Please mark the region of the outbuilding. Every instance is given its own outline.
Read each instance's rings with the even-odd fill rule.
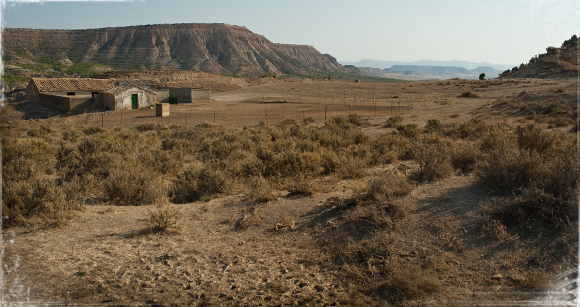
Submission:
[[[95,97],[101,92],[115,87],[115,79],[73,78],[32,78],[26,89],[26,97],[29,102],[44,104],[48,106],[53,107],[63,112],[72,113],[78,113],[89,112],[100,107],[102,107]]]
[[[157,92],[159,102],[180,103],[205,102],[209,102],[211,99],[211,92],[209,89],[189,88],[166,88],[154,90]]]
[[[157,99],[157,94],[153,91],[142,88],[138,86],[130,85],[120,85],[104,91],[99,94],[97,100],[101,101],[105,110],[122,110],[137,109],[154,106]]]

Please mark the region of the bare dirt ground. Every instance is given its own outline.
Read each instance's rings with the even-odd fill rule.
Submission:
[[[365,296],[338,272],[345,268],[336,264],[325,250],[324,242],[341,233],[332,213],[328,213],[328,200],[334,197],[347,198],[369,179],[336,181],[326,177],[328,188],[311,196],[282,195],[278,200],[256,205],[247,202],[242,195],[226,196],[208,201],[177,205],[183,217],[179,230],[172,234],[155,234],[146,231],[146,219],[152,206],[130,207],[88,206],[65,228],[42,230],[15,228],[4,232],[4,238],[13,238],[13,243],[6,243],[6,254],[19,256],[19,267],[9,272],[8,279],[17,279],[23,290],[13,286],[15,300],[30,299],[40,305],[52,302],[74,305],[89,304],[132,304],[174,306],[200,306],[361,305],[389,305],[378,298]],[[321,125],[327,117],[356,113],[369,118],[372,125],[364,129],[374,137],[391,131],[382,124],[391,116],[401,115],[406,123],[415,123],[422,126],[431,118],[446,122],[463,122],[475,117],[490,122],[527,123],[526,117],[500,116],[491,112],[490,105],[499,98],[559,87],[577,88],[573,80],[550,80],[523,79],[478,81],[458,80],[388,84],[373,84],[307,80],[260,85],[230,92],[214,93],[209,103],[171,105],[170,117],[154,117],[155,109],[40,119],[51,125],[78,125],[112,127],[154,122],[166,124],[191,125],[207,122],[234,128],[255,125],[260,122],[275,124],[287,119],[302,120],[310,116]],[[485,238],[478,224],[476,211],[479,203],[493,194],[477,185],[473,175],[458,175],[433,183],[417,185],[410,194],[397,200],[407,205],[411,210],[398,230],[385,234],[391,256],[405,264],[430,264],[437,272],[444,289],[434,296],[405,304],[419,306],[437,305],[454,306],[475,305],[542,298],[542,294],[517,294],[512,291],[527,277],[518,265],[531,257],[548,257],[514,238],[499,243]],[[5,111],[0,120],[20,125],[25,133],[26,121],[20,118],[40,118],[39,114],[25,108]],[[552,276],[575,266],[575,261],[562,261],[561,268],[546,272]],[[460,94],[468,91],[477,94],[478,98],[459,98]]]

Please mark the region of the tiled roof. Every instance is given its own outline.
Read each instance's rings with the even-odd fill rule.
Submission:
[[[115,79],[104,79],[82,78],[32,78],[31,82],[35,84],[39,92],[56,92],[89,91],[101,91],[109,89],[115,86]]]

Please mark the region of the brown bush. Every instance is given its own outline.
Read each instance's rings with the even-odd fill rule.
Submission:
[[[46,178],[35,177],[25,180],[4,180],[2,186],[2,214],[8,217],[3,223],[4,227],[19,226],[50,226],[52,227],[64,225],[71,216],[72,210],[80,208],[76,204],[69,202],[59,186],[52,179]]]
[[[148,210],[148,216],[147,221],[148,229],[153,232],[179,232],[179,223],[182,218],[182,216],[178,208],[172,207],[166,204],[160,204],[156,206],[156,211]]]
[[[371,160],[372,165],[388,164],[396,162],[397,160],[408,159],[412,156],[410,155],[411,142],[409,139],[396,134],[388,133],[372,141],[370,146]]]
[[[156,173],[152,171],[139,166],[128,166],[111,170],[110,175],[103,183],[103,194],[106,201],[113,205],[124,206],[132,206],[147,205],[165,201],[167,196],[166,190],[164,185]]]
[[[412,175],[413,178],[418,181],[432,181],[448,177],[453,174],[453,168],[451,164],[449,152],[450,152],[450,145],[444,140],[440,138],[425,138],[415,143],[411,150],[414,160],[419,164],[419,168]]]
[[[185,203],[195,201],[200,199],[203,197],[210,197],[216,194],[225,192],[227,189],[229,184],[229,180],[226,174],[220,170],[214,169],[208,166],[197,168],[194,167],[185,170],[185,171],[178,175],[178,181],[173,186],[170,193],[171,201],[175,203]]]
[[[374,290],[384,297],[391,301],[400,302],[407,300],[415,300],[426,297],[428,295],[442,291],[442,286],[437,274],[433,271],[428,269],[424,269],[419,266],[402,267],[395,267],[387,279]]]
[[[470,91],[467,92],[465,92],[460,95],[459,96],[459,97],[466,98],[475,98],[480,96]]]
[[[367,198],[381,202],[384,202],[393,197],[406,195],[410,193],[413,187],[409,182],[406,176],[399,172],[391,171],[386,171],[377,175],[370,179],[367,185]]]

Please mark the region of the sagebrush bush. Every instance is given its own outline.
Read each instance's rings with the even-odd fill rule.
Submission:
[[[432,181],[448,177],[453,174],[453,168],[450,159],[450,145],[448,141],[440,138],[424,138],[415,143],[411,150],[413,158],[419,165],[419,168],[413,173],[412,177],[418,181]]]
[[[428,269],[424,269],[419,266],[412,266],[408,267],[396,267],[385,281],[380,284],[375,290],[382,296],[388,299],[389,301],[400,302],[407,300],[415,300],[426,297],[428,295],[442,291],[442,285],[437,274],[433,271]]]
[[[173,203],[185,203],[199,200],[203,197],[210,197],[216,194],[222,193],[226,191],[229,183],[229,179],[225,173],[218,169],[214,169],[208,166],[202,167],[191,167],[178,174],[178,181],[172,185],[170,196]]]
[[[168,204],[158,204],[155,210],[148,210],[148,214],[147,221],[148,229],[153,232],[175,232],[179,230],[179,223],[182,218],[182,215],[178,208],[169,206]]]
[[[156,173],[152,171],[136,165],[111,170],[110,175],[103,183],[103,194],[106,201],[113,205],[124,206],[135,206],[152,204],[166,200],[167,195],[165,186]]]
[[[411,142],[409,139],[397,134],[393,134],[389,133],[379,137],[372,141],[370,145],[371,163],[373,165],[390,164],[400,160],[410,159],[411,155],[410,150],[411,146]]]
[[[401,124],[403,120],[403,117],[399,115],[395,115],[397,116],[390,117],[388,118],[383,127],[388,128],[395,128]]]
[[[408,124],[406,125],[401,125],[397,126],[397,130],[400,134],[401,135],[408,138],[416,138],[420,135],[420,130],[417,124]]]
[[[255,202],[269,202],[277,199],[278,196],[270,181],[260,176],[251,179],[249,186],[250,191],[248,197]]]
[[[66,196],[54,180],[37,176],[24,180],[3,180],[2,189],[2,214],[8,217],[2,224],[7,227],[16,226],[58,226],[63,225],[70,216],[71,210],[78,209],[78,204],[71,203],[67,200]]]
[[[367,184],[367,198],[381,202],[384,202],[393,197],[408,195],[412,190],[412,186],[405,175],[396,171],[384,171],[372,177]]]
[[[458,96],[460,97],[467,98],[475,98],[480,96],[470,91],[468,91],[463,93],[462,94]]]
[[[548,171],[540,155],[536,152],[524,151],[511,147],[498,148],[486,154],[483,158],[477,165],[477,175],[479,179],[483,184],[503,192],[507,193],[532,184],[546,175]]]
[[[559,230],[566,230],[577,223],[578,214],[577,210],[578,182],[580,175],[576,153],[576,138],[572,135],[544,131],[534,125],[512,131],[492,132],[487,139],[487,145],[482,158],[477,164],[477,177],[482,184],[491,187],[505,195],[483,203],[480,210],[483,214],[499,220],[502,224],[523,229],[530,227],[548,227]]]
[[[545,226],[549,226],[554,229],[563,230],[569,229],[578,219],[577,205],[576,201],[559,198],[538,188],[531,188],[523,190],[521,195],[495,198],[482,204],[480,208],[482,214],[488,215],[499,220],[504,224],[520,228],[524,230],[528,227],[534,227],[541,228]]]
[[[477,162],[481,160],[482,155],[480,150],[479,145],[473,142],[467,142],[462,140],[458,140],[453,142],[451,150],[451,162],[454,169],[461,170],[465,172],[470,172],[475,170]]]

